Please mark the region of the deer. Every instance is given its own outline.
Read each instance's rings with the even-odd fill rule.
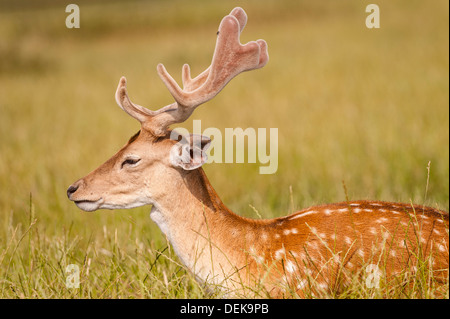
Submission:
[[[198,106],[212,99],[238,74],[264,67],[269,59],[267,43],[261,39],[242,44],[239,37],[247,22],[247,15],[242,8],[236,7],[220,21],[215,48],[210,66],[195,78],[191,78],[189,64],[182,66],[182,89],[162,64],[157,64],[157,72],[176,102],[154,111],[132,102],[128,95],[126,77],[121,77],[114,97],[120,108],[140,123],[140,130],[112,157],[86,176],[73,183],[67,190],[67,197],[81,209],[88,212],[100,209],[127,209],[151,204],[150,217],[159,227],[181,262],[197,281],[212,289],[224,292],[225,296],[285,297],[288,291],[304,297],[306,289],[330,289],[351,280],[355,276],[381,276],[385,281],[407,271],[419,271],[423,261],[427,262],[441,282],[448,278],[449,257],[448,238],[449,212],[421,205],[367,200],[352,200],[310,207],[288,215],[271,219],[255,219],[243,217],[231,211],[222,201],[209,181],[202,167],[207,161],[207,151],[211,141],[210,137],[192,134],[185,136],[178,135],[170,126],[187,120]]]

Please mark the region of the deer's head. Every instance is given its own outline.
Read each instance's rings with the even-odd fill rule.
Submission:
[[[172,191],[188,172],[198,169],[206,162],[205,152],[210,143],[210,138],[196,135],[180,136],[169,129],[169,125],[185,122],[196,108],[216,96],[231,79],[242,72],[263,67],[268,62],[267,43],[263,40],[252,41],[244,45],[240,44],[239,37],[248,19],[243,9],[234,8],[231,13],[223,18],[220,25],[215,50],[210,67],[192,80],[189,67],[186,63],[182,70],[183,90],[179,87],[175,80],[170,76],[162,64],[157,65],[157,72],[174,98],[176,102],[154,111],[133,103],[128,97],[125,78],[121,77],[115,96],[118,104],[124,111],[141,123],[141,129],[114,156],[88,175],[71,185],[67,191],[68,198],[75,202],[78,207],[86,211],[92,211],[102,208],[111,209],[136,207],[157,202],[160,197]]]

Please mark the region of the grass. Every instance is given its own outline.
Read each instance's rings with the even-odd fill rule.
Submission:
[[[131,99],[154,110],[173,101],[156,74],[156,64],[162,61],[177,80],[183,63],[190,63],[194,75],[209,64],[215,40],[215,31],[222,16],[239,4],[248,12],[249,20],[241,41],[263,38],[269,43],[270,60],[266,68],[238,76],[212,101],[196,110],[193,119],[202,119],[202,127],[279,128],[279,167],[275,175],[258,175],[259,164],[209,164],[205,169],[214,187],[231,210],[245,216],[269,218],[283,215],[314,204],[355,199],[373,199],[424,204],[449,211],[448,1],[440,0],[429,4],[419,1],[377,1],[381,11],[381,29],[371,31],[364,26],[366,2],[356,1],[257,1],[233,2],[213,1],[132,1],[122,2],[78,1],[81,11],[81,29],[65,29],[65,1],[44,1],[38,9],[32,1],[2,1],[0,5],[0,234],[0,298],[213,298],[184,269],[157,227],[148,217],[149,207],[123,211],[82,213],[66,198],[65,191],[69,185],[104,162],[138,130],[138,124],[115,105],[114,92],[120,76],[127,75]],[[407,294],[367,292],[355,284],[350,293],[334,294],[330,297],[366,298],[379,297],[421,298],[435,296],[414,290]],[[81,274],[80,289],[67,289],[65,267],[70,264],[79,265]]]

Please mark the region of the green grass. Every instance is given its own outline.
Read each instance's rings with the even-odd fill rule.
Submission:
[[[346,192],[350,199],[373,199],[424,204],[449,211],[449,186],[448,1],[377,1],[381,11],[381,29],[371,31],[364,26],[366,1],[197,1],[129,1],[125,2],[78,1],[81,11],[81,29],[65,29],[65,1],[45,1],[38,9],[33,1],[1,1],[0,8],[0,298],[213,298],[183,268],[157,227],[149,218],[149,207],[123,211],[80,212],[66,197],[66,187],[105,161],[138,130],[139,124],[116,106],[113,96],[120,76],[127,76],[131,99],[154,110],[173,101],[156,73],[156,64],[162,61],[178,81],[183,63],[190,63],[194,75],[209,65],[219,20],[236,5],[242,6],[250,17],[241,42],[264,38],[269,44],[270,61],[265,68],[238,76],[213,100],[197,109],[192,119],[201,119],[204,127],[277,127],[279,131],[279,168],[275,175],[258,175],[259,164],[209,164],[205,169],[213,185],[229,208],[242,215],[258,218],[254,208],[264,218],[280,216],[311,205],[346,200]],[[414,290],[409,294],[367,293],[353,285],[353,293],[331,294],[336,297],[433,297]],[[64,268],[70,264],[78,264],[82,275],[80,289],[66,289]],[[427,191],[427,166],[430,161],[430,173]],[[189,129],[192,120],[183,125]]]

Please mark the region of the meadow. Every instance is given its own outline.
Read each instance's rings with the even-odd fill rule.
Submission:
[[[214,46],[218,22],[236,6],[244,7],[249,17],[241,42],[262,38],[269,44],[270,61],[264,68],[237,76],[214,100],[200,107],[183,127],[191,128],[193,119],[202,119],[202,127],[233,128],[278,128],[278,171],[271,175],[259,175],[259,164],[208,163],[204,168],[212,184],[226,205],[240,215],[253,218],[270,218],[289,214],[312,205],[360,199],[411,202],[449,211],[449,1],[399,1],[377,0],[381,13],[381,29],[368,29],[365,25],[367,1],[279,1],[273,0],[225,1],[77,1],[81,11],[81,28],[66,29],[66,1],[8,1],[0,0],[0,298],[214,298],[182,266],[165,238],[149,217],[150,207],[111,211],[81,212],[66,196],[67,187],[111,157],[139,128],[139,124],[116,106],[114,95],[120,76],[127,77],[132,100],[153,110],[173,102],[172,98],[156,74],[156,64],[162,62],[175,79],[180,80],[182,64],[189,63],[194,76],[209,65]],[[362,284],[344,292],[325,292],[317,298],[435,298],[434,293],[418,283],[409,291],[365,289]],[[65,268],[70,264],[79,265],[82,283],[78,289],[67,288]]]

